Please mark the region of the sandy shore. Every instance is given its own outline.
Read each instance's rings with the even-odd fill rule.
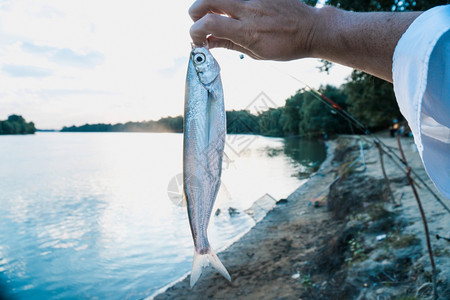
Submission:
[[[422,224],[415,199],[402,171],[385,156],[384,159],[394,198],[402,204],[396,207],[390,202],[381,170],[377,148],[370,141],[364,144],[364,158],[367,168],[364,172],[357,172],[362,166],[351,172],[345,171],[344,165],[359,155],[358,139],[354,137],[341,137],[337,140],[328,142],[328,156],[318,172],[305,184],[288,197],[287,202],[279,204],[247,234],[219,255],[232,277],[232,283],[228,282],[210,269],[206,269],[194,288],[189,288],[189,276],[154,299],[378,299],[394,299],[401,296],[427,296],[429,292],[430,270]],[[419,193],[427,214],[433,245],[439,270],[439,295],[449,296],[450,254],[448,242],[434,238],[436,234],[450,236],[450,216],[423,187]],[[412,139],[402,139],[407,158],[410,164],[430,186],[434,189],[424,170],[418,153],[414,151]],[[346,213],[338,216],[327,207],[327,200],[340,199],[357,199],[353,207],[345,207]],[[385,136],[384,141],[390,146],[396,147],[396,140]],[[344,170],[343,178],[329,187],[340,171]],[[308,205],[311,199],[319,199],[318,205]],[[448,206],[449,201],[441,197]]]

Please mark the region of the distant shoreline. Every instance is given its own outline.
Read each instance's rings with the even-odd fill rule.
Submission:
[[[86,124],[79,126],[74,125],[69,127],[63,127],[59,132],[172,132],[181,133],[183,130],[183,116],[178,116],[176,117],[168,117],[162,118],[157,121],[129,122],[125,123],[107,124],[102,123],[92,124]]]

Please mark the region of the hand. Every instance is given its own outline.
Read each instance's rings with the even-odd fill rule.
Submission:
[[[189,13],[194,22],[190,32],[193,42],[197,45],[202,45],[207,41],[210,48],[221,47],[239,51],[244,53],[256,59],[285,60],[291,60],[310,56],[314,38],[315,24],[317,9],[309,6],[298,0],[197,0],[190,8]]]
[[[349,12],[326,6],[320,9],[313,8],[298,0],[197,0],[190,8],[189,13],[195,22],[191,28],[190,33],[195,44],[201,45],[207,41],[210,48],[221,47],[240,51],[256,59],[279,60],[290,60],[307,57],[321,58],[361,70],[388,81],[392,82],[392,58],[395,47],[399,39],[413,21],[422,12],[403,12],[399,13],[387,12],[361,13]]]

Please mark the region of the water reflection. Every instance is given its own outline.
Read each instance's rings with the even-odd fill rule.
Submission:
[[[291,158],[296,165],[300,168],[298,175],[300,178],[307,177],[312,173],[318,170],[321,163],[325,160],[326,156],[326,149],[323,141],[317,140],[311,140],[299,138],[285,138],[284,141],[284,154]]]
[[[34,136],[0,136],[0,295],[5,284],[9,294],[20,299],[62,299],[66,298],[135,299],[143,298],[189,271],[192,261],[193,247],[185,208],[177,206],[169,199],[167,188],[169,182],[182,168],[182,135],[178,134],[39,133]],[[226,211],[231,206],[242,211],[267,192],[276,198],[285,197],[299,186],[300,180],[291,176],[323,159],[317,155],[324,152],[316,144],[307,141],[275,139],[253,136],[250,143],[245,144],[245,148],[227,147],[228,159],[223,171],[223,194],[217,203],[224,213],[212,217],[209,229],[210,240],[215,249],[223,248],[254,224],[254,220],[243,212],[232,217]]]

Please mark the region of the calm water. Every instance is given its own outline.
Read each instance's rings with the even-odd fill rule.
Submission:
[[[163,286],[177,279],[191,269],[193,246],[185,208],[175,205],[180,187],[177,183],[177,176],[182,170],[182,134],[124,133],[39,133],[32,136],[0,136],[0,289],[5,297],[14,299],[83,298],[114,299],[139,299],[152,294]],[[251,206],[253,202],[266,193],[278,198],[286,197],[300,185],[299,173],[309,172],[325,158],[324,144],[293,139],[288,140],[237,135],[228,137],[221,190],[216,207],[225,212],[211,218],[209,233],[212,246],[216,249],[223,248],[253,225],[254,221],[243,212],[232,218],[226,211],[230,206],[243,210]]]

